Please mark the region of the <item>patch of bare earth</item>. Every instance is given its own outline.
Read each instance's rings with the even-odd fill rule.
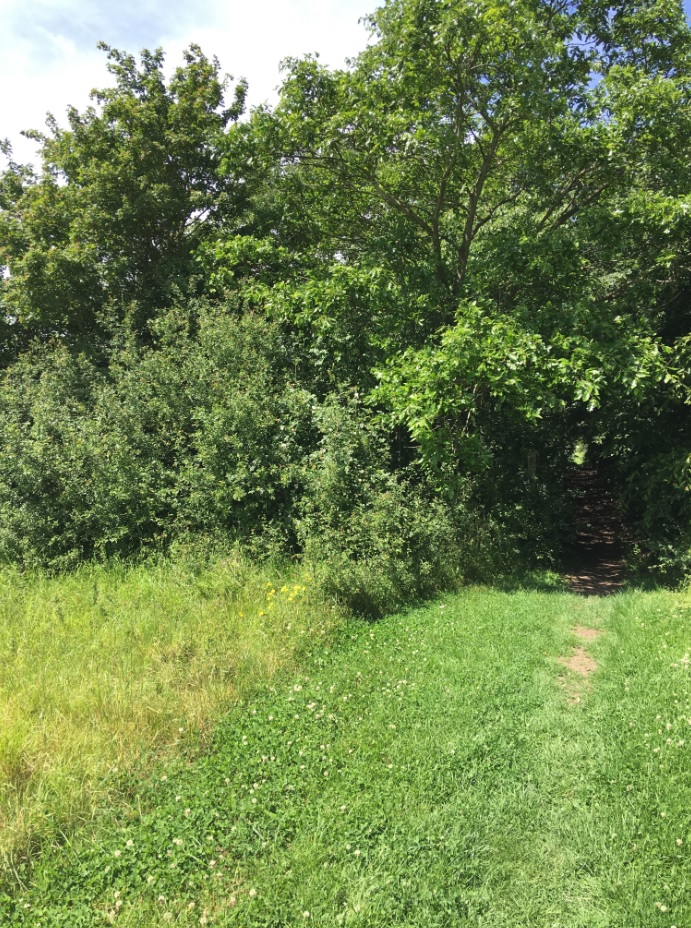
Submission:
[[[625,568],[624,548],[622,541],[626,535],[620,512],[612,495],[596,470],[592,468],[580,467],[571,474],[569,482],[571,490],[578,500],[579,509],[576,530],[576,542],[573,549],[570,569],[564,577],[571,591],[586,597],[599,597],[613,594],[623,588]],[[559,679],[567,694],[570,706],[580,703],[589,687],[589,679],[598,665],[586,647],[603,633],[600,629],[578,625],[571,630],[582,643],[573,647],[571,654],[559,661],[568,672],[561,675]]]
[[[570,656],[560,658],[559,662],[572,673],[568,675],[560,675],[560,682],[567,692],[569,704],[574,705],[580,703],[589,685],[588,678],[597,668],[597,664],[593,657],[587,652],[585,644],[574,646]],[[594,641],[602,634],[602,630],[581,626],[577,626],[571,631],[585,643]]]
[[[594,628],[586,627],[578,625],[573,629],[573,633],[578,637],[586,641],[594,641],[602,634],[602,630]]]

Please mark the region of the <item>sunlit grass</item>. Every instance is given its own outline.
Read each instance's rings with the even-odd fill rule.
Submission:
[[[564,594],[470,589],[373,624],[352,620],[341,625],[332,648],[311,641],[294,673],[275,680],[220,719],[202,751],[171,751],[147,775],[130,777],[130,791],[119,804],[104,807],[97,821],[38,858],[33,885],[0,899],[0,916],[13,928],[83,928],[112,923],[128,928],[207,925],[248,928],[296,928],[301,925],[358,928],[684,928],[691,923],[691,777],[688,756],[691,715],[691,609],[687,594],[630,592],[605,599]],[[580,643],[573,627],[599,628],[602,636],[586,645],[599,666],[587,682],[570,673],[559,660]],[[293,594],[268,588],[263,601]]]
[[[197,738],[221,711],[289,665],[305,641],[330,629],[334,612],[320,600],[306,571],[283,574],[249,565],[238,555],[201,568],[187,562],[164,562],[138,567],[87,567],[68,577],[29,576],[9,571],[0,572],[0,867],[15,872],[37,845],[61,835],[108,800],[117,778],[145,755],[173,749],[191,733]]]

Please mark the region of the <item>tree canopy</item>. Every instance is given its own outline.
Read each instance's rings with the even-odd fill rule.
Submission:
[[[116,86],[91,93],[94,104],[81,114],[74,107],[68,110],[69,129],[62,129],[55,118],[49,116],[47,133],[32,133],[41,143],[42,164],[40,174],[12,164],[3,177],[0,243],[0,260],[11,272],[4,285],[4,311],[44,337],[54,332],[84,337],[87,341],[113,318],[120,319],[129,313],[140,332],[149,319],[169,303],[177,289],[187,292],[194,269],[194,255],[205,238],[226,219],[236,215],[243,192],[234,179],[220,171],[223,134],[243,113],[246,86],[238,84],[230,107],[223,104],[228,82],[220,76],[218,61],[209,61],[195,45],[185,53],[185,62],[165,84],[163,51],[143,52],[139,64],[134,57],[103,45]]]
[[[89,390],[126,389],[123,368],[162,372],[173,342],[191,359],[210,319],[253,325],[259,354],[246,368],[267,371],[263,343],[270,344],[276,380],[264,388],[276,407],[276,441],[295,410],[288,457],[265,458],[269,432],[255,437],[267,487],[285,487],[256,521],[299,550],[310,543],[305,531],[343,533],[370,496],[342,493],[340,522],[313,475],[335,480],[345,454],[375,496],[398,488],[483,517],[539,557],[558,549],[568,459],[577,440],[606,468],[659,565],[685,570],[691,551],[689,520],[689,327],[691,200],[691,33],[678,0],[388,0],[367,19],[372,41],[345,69],[328,69],[315,57],[287,60],[278,105],[244,114],[245,85],[240,81],[226,104],[230,84],[196,46],[166,83],[161,50],[135,57],[104,46],[115,86],[95,93],[86,113],[69,110],[66,130],[51,118],[41,141],[41,171],[11,163],[0,179],[0,298],[7,397],[20,370],[44,384],[57,351],[89,367]],[[217,513],[194,530],[252,531],[234,503],[223,519],[209,502],[247,463],[234,443],[240,419],[211,453],[205,444],[224,415],[213,396],[216,379],[234,396],[222,351],[194,388],[176,378],[175,450],[167,450],[167,504],[128,541],[130,551],[157,535],[172,539],[193,485],[199,510]],[[38,397],[27,387],[26,403],[6,398],[0,414],[13,424],[2,453],[19,460],[37,417]],[[0,490],[0,506],[15,508],[24,498],[10,466]],[[247,344],[246,335],[215,322],[217,337]],[[376,467],[367,442],[383,442]],[[350,435],[347,455],[332,434]],[[55,525],[73,518],[69,503]]]

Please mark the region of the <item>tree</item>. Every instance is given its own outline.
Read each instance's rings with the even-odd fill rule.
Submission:
[[[678,262],[679,254],[659,233],[673,197],[688,196],[689,176],[678,142],[688,130],[689,33],[680,5],[664,1],[614,5],[500,0],[390,0],[369,18],[375,40],[347,71],[330,72],[312,58],[292,62],[275,117],[283,133],[283,170],[288,182],[313,188],[311,203],[317,211],[320,200],[339,217],[323,216],[321,228],[339,264],[385,269],[401,287],[398,313],[384,302],[369,302],[369,330],[389,334],[386,363],[371,352],[381,383],[375,395],[436,461],[444,448],[463,467],[486,460],[512,421],[533,434],[543,420],[581,419],[627,389],[636,403],[646,389],[656,390],[667,379],[669,351],[660,338],[658,301],[663,283],[653,272],[664,261]]]
[[[5,314],[31,330],[93,341],[98,333],[127,317],[136,332],[143,333],[149,320],[169,302],[175,290],[186,291],[195,271],[194,254],[208,233],[235,213],[244,195],[241,184],[220,172],[222,141],[230,123],[235,122],[243,112],[246,86],[238,83],[231,106],[223,107],[229,80],[220,78],[218,61],[207,59],[196,45],[185,52],[185,62],[165,84],[163,51],[143,52],[138,65],[134,57],[103,45],[115,86],[91,93],[95,104],[82,113],[71,107],[68,112],[69,129],[63,129],[49,116],[47,134],[32,133],[41,143],[42,167],[38,175],[12,163],[0,180],[0,262],[10,273],[3,279],[1,299]]]
[[[379,257],[401,268],[416,266],[418,279],[424,265],[426,288],[436,292],[440,312],[430,321],[432,327],[451,320],[458,300],[469,293],[474,246],[479,236],[537,189],[549,185],[555,171],[564,170],[563,151],[580,123],[594,56],[573,39],[573,20],[562,5],[492,0],[474,4],[449,0],[391,0],[368,19],[376,40],[356,61],[351,71],[330,73],[311,58],[293,62],[277,113],[286,128],[286,146],[297,163],[315,168],[344,194],[353,198],[360,215],[351,215],[366,249],[379,240]],[[552,214],[552,222],[565,221],[574,188],[595,199],[602,182],[575,164],[571,176],[562,177],[564,191]]]

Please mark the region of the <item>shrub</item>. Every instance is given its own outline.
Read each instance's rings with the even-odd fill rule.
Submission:
[[[376,617],[402,604],[458,582],[465,568],[458,515],[460,510],[435,497],[413,471],[392,473],[386,436],[356,401],[331,398],[318,409],[316,416],[321,435],[317,449],[308,458],[305,470],[305,489],[298,526],[298,538],[324,589],[355,613]]]
[[[296,463],[310,434],[311,396],[289,381],[285,356],[276,329],[252,316],[239,320],[227,312],[202,311],[193,328],[182,313],[174,310],[158,325],[156,346],[143,348],[132,344],[114,347],[104,363],[70,351],[59,342],[28,355],[7,371],[0,389],[0,560],[63,568],[94,557],[127,556],[165,547],[177,536],[203,533],[231,539],[257,538],[269,527],[285,543],[290,539]]]

